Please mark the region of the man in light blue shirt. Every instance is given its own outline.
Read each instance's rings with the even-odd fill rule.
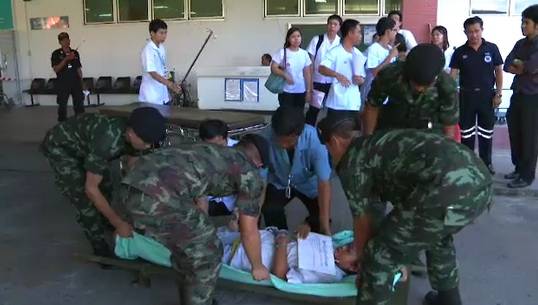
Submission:
[[[284,207],[295,197],[301,200],[309,212],[309,216],[306,220],[312,231],[330,235],[330,206],[331,190],[330,181],[331,169],[328,158],[328,153],[325,146],[320,143],[316,129],[309,125],[305,125],[305,118],[302,109],[290,107],[278,107],[272,118],[272,126],[270,132],[266,135],[270,143],[270,147],[268,183],[265,201],[262,210],[266,226],[275,226],[281,229],[288,229]]]

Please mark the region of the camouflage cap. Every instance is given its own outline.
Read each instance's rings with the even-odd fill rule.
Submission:
[[[407,79],[413,81],[419,85],[429,85],[434,82],[437,75],[442,71],[445,64],[444,54],[440,48],[432,44],[420,44],[413,48],[409,53],[404,64],[404,74]]]
[[[152,144],[156,144],[164,139],[166,132],[166,120],[161,114],[158,110],[152,107],[142,107],[134,110],[131,114],[128,121],[128,126],[132,128],[137,135],[137,136],[141,138],[144,142]]]

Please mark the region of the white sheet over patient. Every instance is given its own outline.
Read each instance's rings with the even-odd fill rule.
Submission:
[[[289,283],[328,283],[341,281],[346,274],[342,270],[337,267],[335,275],[329,275],[313,271],[303,270],[298,267],[298,249],[296,240],[288,243],[287,254],[289,269],[286,276]],[[237,249],[232,258],[233,241],[239,238],[239,234],[235,232],[219,232],[219,238],[223,242],[224,248],[223,262],[235,268],[246,271],[251,271],[251,265],[242,243]],[[262,262],[267,269],[271,270],[273,263],[273,258],[275,251],[275,238],[273,232],[266,230],[260,230]]]

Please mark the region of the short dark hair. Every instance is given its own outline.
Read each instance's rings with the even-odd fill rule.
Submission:
[[[332,136],[335,135],[345,139],[351,139],[355,134],[356,124],[356,120],[349,118],[333,117],[327,117],[323,119],[319,122],[317,126],[318,130],[318,136],[321,143],[323,144],[327,143]]]
[[[246,134],[242,136],[236,146],[237,147],[245,147],[248,145],[252,145],[256,147],[261,158],[263,165],[262,167],[265,168],[269,166],[270,160],[270,147],[268,141],[262,136],[258,134],[250,133],[251,134]]]
[[[59,33],[57,37],[59,42],[63,41],[62,40],[67,38],[68,40],[69,38],[69,34],[66,32],[62,32],[60,33]]]
[[[338,21],[341,26],[343,22],[343,21],[341,17],[339,15],[335,14],[334,14],[330,16],[329,16],[327,20],[327,24],[328,23],[333,20],[334,20]]]
[[[526,18],[532,20],[533,22],[538,24],[538,4],[537,4],[527,7],[522,13],[522,18]]]
[[[465,20],[463,26],[464,26],[464,30],[466,30],[472,25],[476,24],[480,24],[480,27],[483,28],[483,21],[480,17],[476,16],[472,17],[471,17]]]
[[[387,16],[389,18],[394,15],[398,15],[401,23],[402,21],[403,23],[403,16],[401,12],[402,11],[397,10],[393,10],[389,12]]]
[[[398,45],[397,48],[399,52],[407,52],[408,48],[407,47],[405,38],[402,34],[398,33],[397,34],[395,38],[395,45]]]
[[[396,25],[395,21],[390,18],[386,17],[383,17],[379,19],[376,25],[376,31],[379,36],[383,36],[387,30],[392,30],[395,26]]]
[[[360,23],[360,22],[354,19],[347,19],[343,22],[341,30],[342,36],[344,38],[357,27]]]
[[[159,29],[163,29],[166,30],[167,28],[167,23],[160,19],[153,19],[149,24],[149,32],[153,32],[156,33]]]
[[[272,117],[271,121],[273,133],[277,136],[289,136],[300,135],[304,129],[305,121],[305,117],[302,108],[297,107],[285,106],[280,106],[275,112]]]
[[[199,130],[199,135],[200,139],[204,141],[213,139],[214,138],[220,136],[227,140],[229,127],[226,123],[220,120],[216,119],[209,119],[200,123]]]
[[[262,55],[262,59],[266,59],[270,61],[272,61],[272,56],[270,54],[266,53]]]

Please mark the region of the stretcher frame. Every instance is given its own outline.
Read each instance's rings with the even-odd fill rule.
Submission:
[[[113,266],[123,270],[132,272],[134,276],[132,284],[147,288],[151,288],[151,277],[156,276],[165,276],[175,278],[176,274],[173,269],[153,264],[140,259],[133,261],[103,257],[92,255],[82,255],[78,254],[74,256],[83,261]],[[325,297],[309,295],[289,293],[278,290],[274,287],[264,286],[250,285],[219,278],[217,284],[217,288],[224,289],[240,290],[246,292],[263,294],[264,295],[282,299],[306,303],[344,305],[351,305],[355,304],[355,297]],[[397,288],[390,305],[407,305],[407,300],[410,283],[410,277],[406,282],[398,284]]]

